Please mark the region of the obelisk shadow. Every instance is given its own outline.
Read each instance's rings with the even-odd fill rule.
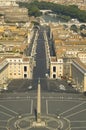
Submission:
[[[37,121],[37,109],[35,107],[34,109],[35,121]]]

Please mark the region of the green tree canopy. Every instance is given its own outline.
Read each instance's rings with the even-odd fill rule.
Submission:
[[[20,2],[19,4],[22,8],[22,6],[28,8],[29,12],[29,16],[30,15],[38,16],[36,15],[40,16],[41,15],[40,10],[43,9],[47,9],[48,11],[48,9],[53,11],[55,13],[59,15],[66,16],[66,18],[69,17],[68,19],[69,21],[69,18],[76,18],[81,22],[86,22],[86,11],[82,10],[79,9],[78,6],[74,5],[68,5],[70,6],[65,5],[55,4],[56,3],[47,2],[41,1],[43,2],[33,1],[35,2],[28,3],[24,3]]]
[[[28,14],[31,16],[35,16],[36,17],[41,15],[41,13],[39,9],[38,10],[37,6],[33,5],[34,6],[28,9]]]

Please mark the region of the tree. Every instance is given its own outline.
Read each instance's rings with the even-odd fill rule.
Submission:
[[[37,17],[41,15],[41,13],[39,9],[34,5],[34,6],[29,8],[28,14],[31,16],[33,16]]]
[[[63,16],[67,16],[63,18],[67,19],[65,20],[69,19],[68,20],[72,18],[75,18],[82,22],[86,22],[86,11],[82,10],[79,9],[78,6],[74,5],[68,5],[70,6],[57,4],[50,2],[46,2],[42,1],[42,2],[35,1],[30,3],[25,3],[19,2],[19,6],[23,7],[21,6],[28,8],[29,12],[29,14],[35,16],[33,15],[38,16],[36,15],[40,16],[41,14],[39,10],[43,9],[47,9],[51,10],[55,13],[61,16],[62,15]]]

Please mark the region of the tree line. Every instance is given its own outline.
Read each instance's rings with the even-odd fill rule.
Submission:
[[[73,5],[68,5],[70,6],[64,5],[62,5],[49,2],[43,2],[33,1],[35,2],[27,3],[23,3],[19,2],[19,6],[23,7],[21,6],[28,8],[28,13],[30,16],[34,16],[37,17],[41,15],[41,14],[40,10],[44,9],[51,10],[55,13],[59,15],[60,16],[65,17],[66,15],[66,19],[68,16],[68,20],[72,18],[76,18],[81,22],[86,22],[86,11],[85,10],[81,10],[77,7],[79,6]]]

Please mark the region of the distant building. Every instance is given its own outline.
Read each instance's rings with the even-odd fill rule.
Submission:
[[[81,9],[82,9],[86,10],[86,0],[37,0],[39,1],[52,2],[57,4],[70,5],[76,5]]]
[[[29,20],[28,13],[28,9],[24,8],[14,7],[16,8],[12,8],[5,10],[5,16],[4,17],[6,22],[14,22],[12,23],[18,22],[22,22],[20,23],[25,22],[27,22]]]
[[[4,2],[0,0],[0,15],[1,13],[4,17],[4,21],[7,22],[11,22],[16,23],[14,22],[18,23],[17,22],[21,23],[24,22],[28,22],[29,19],[28,14],[28,9],[24,8],[21,8],[17,5],[19,4],[16,4],[15,0],[6,1],[6,0]]]
[[[78,56],[78,57],[81,61],[82,62],[85,64],[86,64],[86,52],[79,52],[77,56]]]
[[[19,6],[16,4],[16,0],[0,0],[0,5],[1,7],[4,6],[2,7],[13,6]]]

